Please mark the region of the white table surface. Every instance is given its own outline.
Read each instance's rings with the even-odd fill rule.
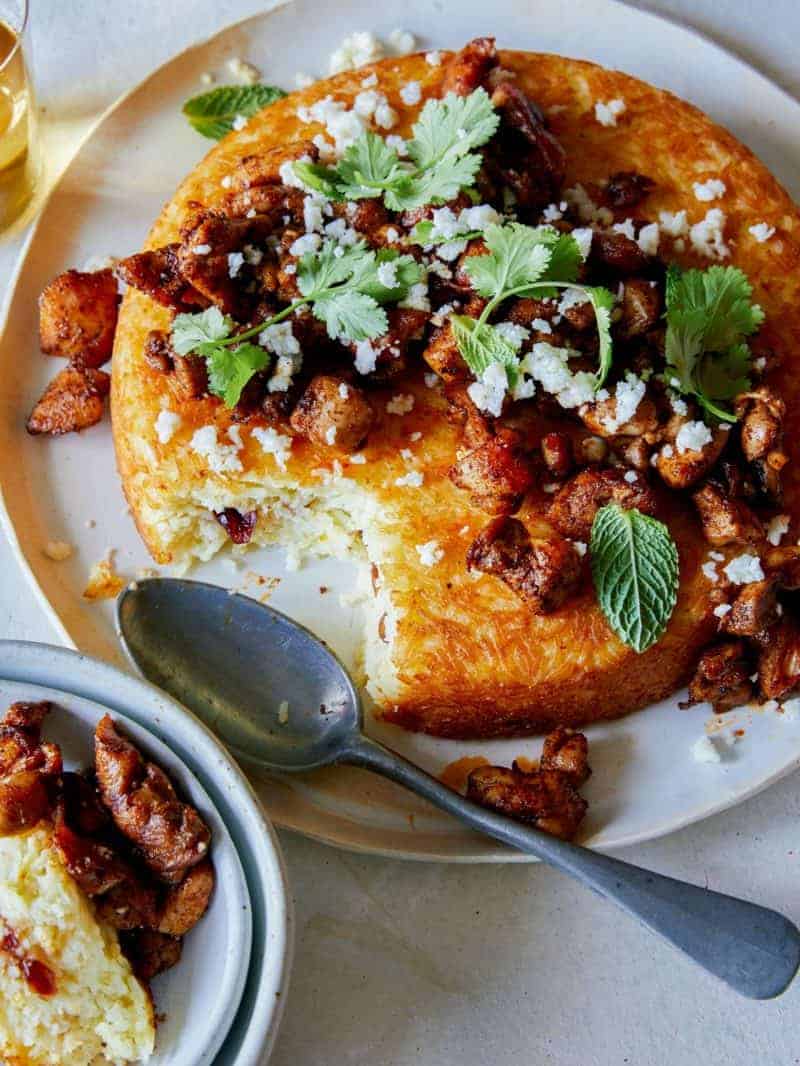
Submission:
[[[347,854],[282,832],[297,911],[297,953],[287,1012],[273,1060],[274,1066],[479,1066],[517,1062],[532,1066],[719,1066],[789,1066],[800,1063],[800,981],[779,1000],[761,1005],[743,1001],[694,968],[606,904],[545,867],[412,864]],[[61,133],[51,144],[60,159],[101,109],[180,48],[266,6],[253,0],[141,0],[127,4],[93,0],[32,0],[36,67],[41,102]],[[735,810],[651,844],[626,850],[625,859],[777,907],[800,923],[800,789],[795,775]],[[796,61],[800,8],[794,0],[652,0],[641,5],[691,24],[763,69],[789,91],[800,97],[800,69]],[[0,539],[0,637],[55,641],[53,630],[20,575],[7,545]],[[25,233],[23,229],[0,241],[0,299]]]

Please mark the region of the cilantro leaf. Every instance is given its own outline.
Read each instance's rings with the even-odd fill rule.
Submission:
[[[386,333],[388,326],[387,314],[374,298],[365,293],[349,289],[324,294],[313,303],[312,309],[315,316],[326,324],[329,336],[334,340],[357,341],[371,339]]]
[[[604,383],[611,369],[613,353],[613,348],[611,334],[611,312],[615,302],[613,293],[603,287],[581,286],[593,306],[599,338],[599,365],[596,377],[596,389],[600,388]]]
[[[407,238],[412,243],[427,246],[442,244],[447,244],[458,241],[468,241],[483,237],[483,230],[470,230],[459,232],[452,236],[446,236],[436,230],[435,224],[432,220],[424,219],[416,224]]]
[[[404,169],[394,148],[390,147],[382,138],[368,131],[353,144],[346,149],[338,166],[338,174],[341,185],[341,194],[343,199],[379,197],[385,188],[403,175]]]
[[[744,338],[758,330],[764,318],[762,308],[751,302],[752,288],[745,274],[736,267],[712,266],[705,270],[692,269],[684,271],[673,264],[667,271],[666,306],[667,330],[665,344],[666,364],[677,379],[680,391],[694,396],[712,414],[719,419],[733,421],[736,417],[718,403],[729,400],[749,386],[750,352]]]
[[[172,346],[179,355],[187,355],[194,351],[200,344],[218,341],[229,336],[234,326],[233,320],[224,314],[214,305],[201,312],[195,313],[183,313],[175,316],[172,326]]]
[[[425,268],[409,255],[402,255],[393,249],[380,249],[372,259],[366,257],[354,275],[354,282],[360,291],[365,292],[379,303],[395,302],[405,298],[411,286],[423,280]],[[386,283],[394,279],[391,285]]]
[[[490,325],[467,316],[459,315],[450,315],[451,327],[462,357],[478,379],[492,362],[498,362],[505,366],[509,384],[512,388],[519,379],[519,360],[514,347]]]
[[[623,642],[640,654],[654,644],[664,631],[676,605],[679,581],[679,562],[677,548],[666,525],[635,510],[624,510],[616,504],[608,504],[598,511],[592,526],[590,545],[592,573],[599,604],[614,631]]]
[[[340,184],[337,169],[324,164],[303,162],[298,162],[293,163],[293,170],[305,187],[319,192],[329,199],[334,200],[339,200],[343,199],[340,188]]]
[[[470,257],[463,266],[477,292],[486,299],[500,299],[505,294],[519,293],[526,285],[532,285],[541,279],[550,264],[557,235],[550,227],[529,227],[519,223],[511,223],[503,226],[495,224],[486,227],[484,239],[490,254]]]
[[[237,116],[250,117],[265,107],[286,96],[284,91],[274,86],[258,84],[239,86],[219,86],[207,92],[190,98],[183,106],[182,111],[194,129],[208,138],[218,140],[227,134],[232,128]]]
[[[265,349],[249,342],[244,342],[231,348],[210,344],[203,347],[207,349],[201,353],[206,356],[209,375],[209,391],[222,398],[227,406],[232,408],[238,403],[243,390],[255,373],[265,369],[270,364],[271,356]]]
[[[499,124],[499,117],[492,105],[490,98],[484,89],[480,88],[464,97],[449,93],[442,99],[428,99],[413,127],[413,137],[408,146],[408,155],[420,171],[434,169],[443,159],[455,160],[487,142],[495,133]]]
[[[430,168],[413,173],[401,174],[392,186],[386,190],[385,198],[386,206],[395,211],[408,210],[429,204],[443,203],[456,197],[462,188],[467,188],[472,185],[481,163],[480,157],[476,155],[446,157]]]
[[[311,300],[328,289],[349,279],[367,262],[374,262],[374,254],[367,249],[366,243],[362,241],[343,249],[332,241],[326,241],[318,252],[308,252],[301,258],[297,268],[297,279],[298,287],[303,296]],[[342,254],[336,255],[338,249]]]

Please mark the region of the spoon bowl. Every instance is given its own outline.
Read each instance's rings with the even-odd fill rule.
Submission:
[[[546,834],[477,805],[361,732],[361,703],[350,677],[335,655],[309,631],[274,609],[216,586],[190,581],[158,578],[132,585],[118,597],[117,616],[120,638],[129,658],[148,678],[194,711],[245,761],[273,770],[302,771],[339,762],[368,768],[408,788],[478,830],[541,859],[609,899],[743,995],[757,999],[776,997],[789,985],[800,964],[800,930],[776,911],[648,871]]]

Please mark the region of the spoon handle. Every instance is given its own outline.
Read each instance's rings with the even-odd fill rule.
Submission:
[[[787,918],[771,909],[657,874],[532,829],[472,803],[417,767],[376,742],[362,736],[353,740],[339,761],[368,768],[408,788],[474,828],[520,850],[530,853],[578,880],[613,902],[744,996],[760,1000],[777,996],[789,985],[800,964],[800,931]]]

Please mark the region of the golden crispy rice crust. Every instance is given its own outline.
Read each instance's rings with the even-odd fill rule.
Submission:
[[[420,380],[390,390],[415,393],[416,406],[406,417],[385,416],[368,441],[366,466],[346,466],[345,474],[370,492],[393,540],[380,561],[381,576],[398,614],[393,656],[398,686],[378,712],[406,728],[465,738],[520,734],[614,717],[666,697],[686,680],[698,652],[716,630],[707,581],[699,569],[705,553],[697,522],[686,507],[667,517],[680,551],[682,579],[678,606],[662,641],[640,656],[614,638],[589,588],[551,616],[532,616],[501,581],[467,574],[464,561],[467,548],[486,520],[445,477],[457,446],[457,430],[443,418],[444,403],[437,390],[426,389]],[[796,430],[800,417],[795,381],[800,380],[800,272],[798,268],[798,211],[782,188],[750,151],[692,106],[627,75],[558,56],[503,51],[501,65],[514,71],[522,88],[541,105],[568,156],[567,184],[601,182],[617,170],[636,170],[653,178],[657,186],[644,205],[648,217],[685,208],[692,223],[714,206],[724,209],[731,262],[746,270],[767,316],[767,331],[783,363],[768,379],[787,401],[786,513],[797,514],[800,468]],[[222,434],[229,424],[229,412],[209,399],[178,407],[168,378],[147,367],[142,356],[148,330],[168,327],[169,313],[135,290],[129,290],[122,306],[113,359],[112,410],[118,466],[139,529],[156,561],[168,562],[181,551],[179,538],[168,535],[162,518],[211,479],[200,457],[184,448],[194,429],[215,422]],[[220,181],[243,156],[308,138],[322,129],[300,123],[295,111],[329,94],[350,102],[372,70],[401,119],[393,133],[406,134],[419,108],[404,106],[398,91],[409,79],[421,82],[424,96],[438,95],[443,72],[419,55],[389,60],[323,81],[274,105],[216,146],[187,178],[150,231],[147,248],[174,241],[193,200],[211,206],[225,196]],[[331,455],[297,439],[285,476],[245,431],[242,480],[296,486],[316,484],[314,469],[330,464]],[[397,451],[411,446],[426,477],[422,488],[394,488],[394,479],[407,471]],[[170,444],[159,444],[153,421],[166,400],[184,421]],[[602,127],[594,117],[594,103],[621,97],[627,106],[616,127]],[[710,204],[696,201],[691,183],[713,177],[725,181],[726,196]],[[548,529],[541,516],[551,498],[533,495],[521,515],[534,533]],[[434,538],[445,552],[441,563],[423,567],[414,546]],[[757,221],[776,227],[776,236],[761,245],[747,231]],[[686,253],[675,258],[686,264],[709,265]],[[419,444],[409,444],[408,436],[418,429],[424,435]]]

